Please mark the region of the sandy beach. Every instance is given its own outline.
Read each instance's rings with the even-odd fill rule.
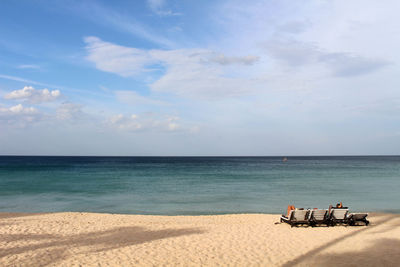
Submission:
[[[338,266],[398,266],[400,258],[400,216],[389,214],[371,214],[369,218],[371,222],[370,226],[347,227],[343,226],[327,227],[304,227],[292,228],[286,224],[275,224],[279,219],[279,215],[253,214],[199,216],[155,216],[82,213],[54,213],[42,214],[0,213],[0,266],[178,266]]]

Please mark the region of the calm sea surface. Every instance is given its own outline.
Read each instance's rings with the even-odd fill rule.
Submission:
[[[183,215],[237,213],[280,213],[285,211],[288,204],[293,204],[297,207],[326,208],[331,204],[341,201],[353,211],[380,211],[400,213],[400,156],[332,157],[288,157],[288,162],[283,162],[281,157],[16,157],[0,156],[0,212],[31,212],[82,211],[115,213]]]

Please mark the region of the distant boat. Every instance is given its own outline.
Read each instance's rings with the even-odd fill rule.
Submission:
[[[282,161],[285,162],[289,161],[288,160],[287,157],[283,157]]]

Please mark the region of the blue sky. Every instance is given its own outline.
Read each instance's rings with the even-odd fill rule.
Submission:
[[[126,1],[5,1],[0,4],[0,154],[61,155],[320,155],[400,154],[400,51],[400,19],[397,13],[400,7],[399,1],[316,1],[196,1],[160,0]]]

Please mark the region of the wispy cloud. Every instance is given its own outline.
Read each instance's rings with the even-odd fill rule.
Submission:
[[[58,87],[45,83],[39,82],[28,79],[27,79],[20,77],[8,75],[2,74],[0,74],[0,78],[20,82],[31,84],[43,86],[54,87]]]
[[[343,77],[347,77],[367,74],[372,72],[377,71],[392,64],[391,62],[385,60],[373,58],[366,58],[361,56],[355,55],[348,53],[326,53],[319,56],[319,61],[328,65],[336,76]]]
[[[380,59],[368,58],[344,52],[328,52],[323,50],[312,44],[297,41],[289,39],[275,39],[267,42],[265,46],[267,50],[268,55],[284,63],[288,66],[295,67],[301,67],[312,64],[322,64],[329,68],[335,76],[343,77],[347,77],[366,74],[380,69],[391,64],[388,61]]]
[[[165,37],[161,32],[157,31],[146,25],[134,19],[134,17],[129,15],[123,14],[113,9],[112,6],[107,7],[97,2],[80,2],[67,8],[73,9],[76,13],[89,20],[93,22],[107,27],[111,27],[118,31],[130,34],[136,37],[138,37],[157,45],[163,47],[175,47],[176,45],[173,41]]]
[[[150,85],[150,88],[155,91],[170,93],[183,96],[206,99],[218,99],[243,95],[253,92],[259,87],[254,85],[254,81],[248,77],[233,77],[226,74],[224,65],[218,64],[209,64],[210,55],[215,53],[200,49],[194,50],[189,49],[187,50],[163,51],[151,51],[152,56],[164,62],[166,69],[165,74],[156,81]],[[242,68],[249,67],[242,64]]]
[[[184,130],[183,126],[180,123],[180,118],[176,116],[164,115],[149,113],[144,113],[139,115],[135,114],[120,114],[112,116],[107,119],[107,124],[112,128],[124,131],[143,131],[170,132],[174,132]]]
[[[146,97],[141,95],[134,91],[122,90],[116,90],[115,93],[116,97],[119,102],[124,103],[135,106],[165,106],[169,104],[161,100],[154,99],[154,97]]]
[[[87,45],[86,49],[88,53],[87,59],[95,64],[99,70],[115,73],[124,77],[135,76],[145,72],[149,72],[153,71],[153,65],[159,65],[165,68],[165,74],[160,78],[150,85],[150,88],[157,91],[189,96],[199,96],[207,98],[215,98],[237,96],[251,91],[255,88],[252,79],[248,80],[241,78],[228,77],[224,71],[225,66],[234,64],[239,65],[243,68],[249,67],[257,61],[258,57],[254,56],[236,57],[228,57],[222,54],[217,54],[216,52],[204,49],[155,50],[146,50],[122,46],[103,41],[96,37],[86,37],[85,41]]]
[[[122,46],[103,41],[96,37],[86,37],[84,40],[87,45],[86,49],[88,53],[87,59],[97,65],[95,67],[103,71],[116,73],[125,77],[137,75],[144,71],[147,66],[154,62],[150,55],[144,50]]]
[[[82,110],[82,105],[74,103],[69,102],[65,102],[60,105],[56,110],[56,118],[62,120],[78,121],[82,119],[82,118],[86,116]]]
[[[224,54],[220,54],[216,56],[211,58],[210,61],[218,63],[222,65],[240,64],[247,65],[251,65],[255,63],[259,60],[259,57],[257,56],[249,56],[237,57],[233,57],[225,56]]]
[[[174,12],[170,9],[169,9],[165,6],[167,5],[166,0],[147,0],[148,5],[149,7],[152,11],[153,12],[160,16],[174,16],[181,15],[181,13],[175,12]]]
[[[37,70],[42,68],[38,65],[30,64],[21,64],[23,65],[18,65],[17,68],[22,69],[32,69]]]
[[[308,21],[294,20],[290,20],[292,21],[288,21],[276,27],[276,33],[280,34],[285,33],[294,34],[298,34],[303,32],[312,26],[312,24]]]

